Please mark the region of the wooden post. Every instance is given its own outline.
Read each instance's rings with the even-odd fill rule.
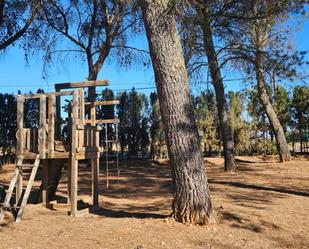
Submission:
[[[56,134],[56,139],[60,140],[61,136],[61,101],[60,96],[56,96],[56,132],[55,136]],[[56,87],[56,92],[58,92],[61,90]]]
[[[91,159],[92,173],[92,191],[93,205],[98,205],[99,203],[99,162],[100,154],[98,151],[96,157]],[[97,149],[98,149],[99,143],[97,134],[98,132],[96,128],[95,127],[92,131],[93,147]]]
[[[30,129],[24,129],[24,139],[26,140],[25,145],[26,145],[24,149],[29,150],[30,152],[31,137],[30,133],[31,133]]]
[[[84,134],[85,116],[85,106],[84,95],[84,91],[85,90],[81,89],[79,91],[79,100],[80,108],[79,106],[80,114],[80,125],[84,128],[80,130],[79,131],[79,147],[84,147]]]
[[[49,200],[49,191],[48,193],[49,187],[49,181],[48,183],[49,175],[49,162],[48,160],[44,160],[43,163],[43,175],[42,184],[43,188],[42,193],[42,201],[45,206],[48,204]]]
[[[92,171],[92,191],[93,205],[98,205],[99,203],[99,155],[95,156],[97,157],[91,159]],[[98,152],[97,154],[99,154]]]
[[[106,152],[105,150],[106,158],[106,181],[107,179],[106,184],[107,188],[109,188],[109,163],[108,161],[109,157],[108,153],[109,149],[108,136],[108,124],[105,124],[105,138]]]
[[[39,138],[39,147],[40,159],[45,159],[46,157],[46,95],[42,95],[40,98],[40,119]]]
[[[53,158],[54,156],[54,147],[55,129],[55,124],[54,105],[54,95],[50,94],[48,97],[48,118],[49,122],[48,131],[48,156],[49,158]]]
[[[24,96],[22,95],[18,95],[17,98],[17,132],[16,136],[17,140],[17,151],[16,155],[17,157],[23,155],[24,149],[24,134],[23,130],[24,116]]]
[[[70,194],[71,208],[71,216],[76,216],[77,212],[77,202],[78,180],[78,160],[76,159],[77,139],[77,133],[78,115],[78,111],[79,107],[78,102],[78,96],[77,92],[74,92],[73,97],[72,109],[71,116],[71,129],[72,133],[71,138],[71,155],[70,160],[71,174],[71,184],[70,188],[71,196]]]
[[[23,190],[23,177],[22,172],[19,172],[18,177],[17,175],[16,188],[16,196],[15,194],[16,198],[15,198],[16,200],[16,206],[20,205],[19,204],[20,198],[22,194]]]
[[[17,98],[17,136],[16,134],[17,140],[17,150],[16,152],[17,160],[22,160],[22,158],[24,151],[24,132],[23,128],[24,118],[24,96],[22,95],[18,95]],[[19,172],[17,177],[16,188],[16,205],[18,205],[18,203],[22,194],[23,186],[23,177],[21,173]],[[20,164],[22,163],[21,161]]]
[[[67,204],[70,204],[70,206],[72,202],[71,201],[71,169],[72,161],[71,163],[72,159],[70,158],[69,157],[67,168],[67,184],[68,182],[67,187]]]

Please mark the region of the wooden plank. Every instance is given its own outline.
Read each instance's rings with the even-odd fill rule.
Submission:
[[[98,205],[99,203],[99,164],[100,166],[99,158],[99,154],[98,152],[96,157],[91,159],[92,177],[92,204],[94,205]]]
[[[61,96],[68,96],[73,95],[74,91],[73,90],[70,90],[66,91],[62,91],[50,93],[48,94],[53,94],[53,95],[58,97]],[[38,93],[36,94],[27,94],[21,95],[26,99],[35,99],[40,98],[45,95],[47,94],[43,93]]]
[[[30,135],[31,129],[29,128],[25,128],[23,129],[24,135],[24,144],[25,142],[24,146],[24,150],[28,150],[29,152],[30,148],[31,139]]]
[[[49,158],[53,158],[54,154],[55,144],[54,145],[55,137],[55,119],[54,100],[54,96],[55,95],[52,94],[48,95],[48,119],[49,123],[48,128],[48,154]]]
[[[92,105],[92,104],[96,106],[100,106],[113,105],[117,105],[121,102],[118,100],[109,100],[107,101],[101,101],[89,102],[85,102],[85,105]]]
[[[120,120],[116,118],[114,119],[104,119],[96,120],[96,124],[108,124],[119,123],[120,121]],[[91,124],[91,120],[85,120],[86,125],[87,124]]]
[[[79,141],[78,143],[78,147],[83,147],[84,145],[84,131],[83,131],[85,123],[85,113],[84,96],[84,91],[85,90],[81,89],[79,91],[79,101],[80,107],[79,105],[80,118],[79,116],[80,120],[79,124],[82,128],[83,129],[79,129],[78,134],[79,132],[78,137]]]
[[[19,175],[18,173],[16,181],[13,178],[13,182],[15,181],[14,185],[14,187],[16,183],[15,205],[19,205],[20,197],[22,196],[23,188],[23,176],[20,171],[20,169],[19,167],[15,167],[18,168]],[[16,166],[19,166],[23,164],[23,158],[21,157],[19,157]],[[14,177],[15,179],[15,176]]]
[[[17,147],[16,152],[17,156],[22,155],[24,151],[24,134],[23,130],[24,114],[24,96],[22,95],[18,95],[17,98],[17,135],[16,133],[17,141]]]
[[[40,98],[40,119],[39,138],[39,152],[41,160],[46,158],[46,95],[42,95]]]
[[[83,148],[78,148],[76,149],[76,153],[82,154],[85,153],[93,153],[98,152],[100,151],[98,147],[81,147]]]
[[[68,159],[69,157],[68,163],[67,170],[66,174],[67,172],[67,204],[71,206],[71,171],[72,163],[72,159],[69,155]]]
[[[43,163],[43,170],[42,185],[43,189],[42,190],[42,201],[44,205],[48,205],[46,204],[50,201],[48,199],[49,193],[48,194],[49,185],[48,181],[49,171],[49,165],[48,160],[44,160]]]
[[[34,152],[38,152],[38,129],[36,128],[32,128],[31,131],[31,151]]]
[[[76,156],[75,156],[70,159],[71,165],[71,183],[70,187],[71,191],[70,197],[71,201],[71,216],[75,216],[77,212],[77,199],[78,181],[78,160],[76,160]]]
[[[70,158],[71,176],[70,182],[71,182],[70,190],[71,194],[70,196],[71,200],[71,216],[75,216],[77,212],[77,202],[78,180],[78,160],[76,159],[77,139],[77,129],[76,129],[78,122],[78,112],[79,108],[78,101],[78,94],[76,91],[73,96],[71,119],[72,121],[71,129],[72,133],[71,138],[71,154]]]
[[[95,157],[97,157],[97,152],[86,152],[84,153],[77,153],[76,155],[76,159],[78,160],[91,159]]]
[[[94,145],[98,148],[100,145],[100,131],[97,130],[96,133],[96,145]]]
[[[60,96],[56,96],[56,132],[55,136],[56,134],[56,139],[60,140],[61,138],[61,100]]]
[[[77,88],[93,87],[100,86],[106,86],[110,83],[106,80],[97,80],[93,81],[89,81],[77,82],[59,83],[55,84],[55,88],[58,90],[64,89]]]
[[[68,209],[72,206],[70,204],[66,203],[49,203],[45,206],[49,209],[53,209],[51,210],[58,209]]]
[[[97,140],[96,129],[94,130],[92,130],[92,147],[95,147],[96,149],[97,145]]]
[[[18,174],[16,184],[16,188],[15,203],[17,207],[19,204],[20,199],[22,195],[23,189],[23,176],[20,172],[19,175]]]

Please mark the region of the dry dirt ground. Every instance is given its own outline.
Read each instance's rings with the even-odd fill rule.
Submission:
[[[115,171],[111,172],[109,189],[106,189],[106,182],[103,166],[101,172],[101,191],[100,204],[101,208],[83,216],[75,218],[69,217],[64,210],[50,210],[38,205],[27,205],[21,224],[13,223],[9,216],[0,227],[0,249],[60,248],[113,249],[122,249],[188,248],[193,249],[203,248],[207,249],[222,248],[309,248],[309,160],[305,158],[298,158],[284,164],[277,163],[275,159],[264,159],[256,157],[238,157],[238,172],[234,174],[227,174],[223,172],[223,160],[219,158],[212,158],[205,161],[210,184],[212,201],[217,223],[207,227],[183,225],[173,221],[169,216],[171,209],[171,182],[169,165],[164,162],[135,161],[122,164],[120,177],[115,176]],[[79,177],[80,189],[80,197],[87,201],[91,190],[90,179],[91,174],[82,166]],[[7,186],[12,172],[13,166],[3,166],[0,172],[0,186]],[[64,195],[66,191],[66,180],[64,176],[58,195]]]

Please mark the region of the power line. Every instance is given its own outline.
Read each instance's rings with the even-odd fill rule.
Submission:
[[[0,82],[0,88],[32,88],[36,87],[41,88],[45,87],[45,86],[41,84],[39,85],[11,85],[9,84],[3,85],[2,86]],[[141,83],[143,82],[138,82],[136,83],[113,83],[112,87],[113,86],[126,85],[134,84],[132,85],[155,85],[155,83],[153,82],[149,82]],[[237,82],[244,80],[243,78],[236,78],[234,79],[228,79],[222,81],[224,82]],[[207,82],[208,81],[199,81],[193,83],[199,84],[203,84],[212,83],[211,81]],[[137,91],[137,89],[141,90],[145,90],[153,88],[156,88],[154,87],[146,87],[144,88],[135,88]],[[126,90],[130,90],[135,86],[131,86],[133,87],[129,89],[119,89],[116,91]]]
[[[149,87],[139,88],[131,87],[133,88],[123,89],[111,89],[115,92],[120,92],[127,91],[131,91],[132,89],[137,90],[156,90],[156,87]]]

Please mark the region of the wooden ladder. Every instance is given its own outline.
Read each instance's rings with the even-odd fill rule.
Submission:
[[[18,159],[13,177],[10,183],[9,188],[6,192],[6,196],[3,204],[0,208],[0,222],[2,222],[4,218],[5,214],[5,211],[16,211],[18,210],[16,218],[16,222],[18,223],[20,222],[31,191],[32,187],[40,162],[40,155],[38,154],[33,164],[24,164],[23,162],[23,158],[21,157]],[[19,174],[23,174],[22,173],[23,168],[32,168],[29,180],[25,191],[23,195],[21,193],[20,199],[16,201],[16,205],[12,206],[10,204],[14,189],[16,185],[19,175]],[[21,197],[22,198],[21,203],[20,201]],[[20,206],[18,206],[19,204],[20,203]],[[17,192],[17,187],[16,190]]]

